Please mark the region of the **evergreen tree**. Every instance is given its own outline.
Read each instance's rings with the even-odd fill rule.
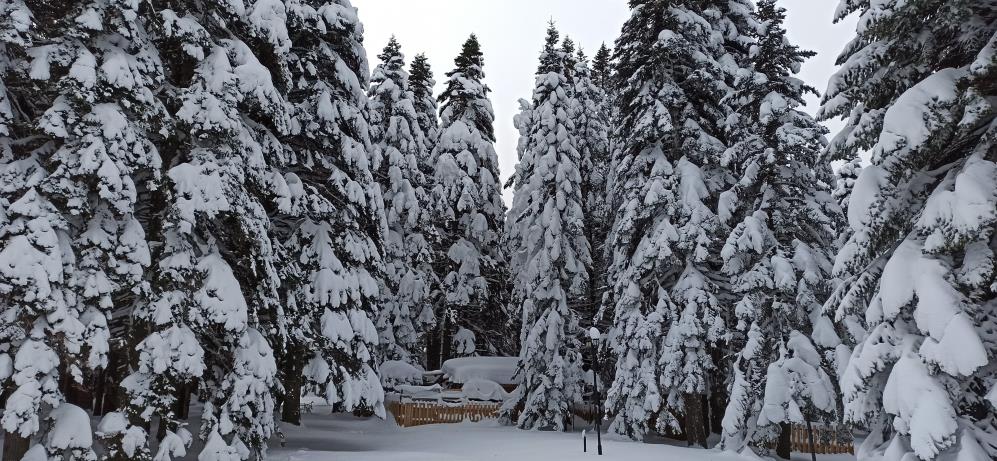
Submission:
[[[927,0],[874,2],[849,0],[841,2],[837,18],[856,12],[859,16],[857,35],[838,60],[841,67],[831,79],[820,114],[821,118],[845,117],[847,126],[833,139],[828,153],[836,159],[849,161],[863,151],[871,153],[871,164],[861,171],[848,203],[849,238],[835,259],[834,274],[844,281],[826,305],[849,332],[848,340],[856,346],[841,375],[845,420],[872,431],[858,451],[859,459],[992,459],[997,456],[997,413],[985,397],[997,383],[997,343],[992,332],[997,331],[997,262],[994,257],[997,246],[997,127],[994,106],[997,61],[994,54],[997,7],[992,2]]]
[[[279,153],[275,136],[289,129],[284,99],[272,79],[272,70],[263,65],[249,45],[278,57],[288,50],[287,38],[264,29],[282,29],[282,19],[270,17],[272,24],[241,9],[228,9],[225,5],[192,3],[150,13],[164,19],[154,23],[156,44],[171,67],[166,71],[172,90],[165,94],[167,105],[176,106],[176,131],[163,143],[171,148],[163,154],[166,184],[159,192],[155,240],[162,242],[153,256],[152,289],[148,300],[135,312],[135,321],[146,334],[137,347],[137,367],[123,383],[129,397],[126,412],[130,419],[158,417],[159,438],[175,442],[159,444],[158,457],[169,457],[180,440],[189,440],[185,427],[184,389],[196,380],[198,397],[205,404],[199,434],[208,443],[200,455],[201,459],[228,459],[266,456],[267,442],[274,430],[273,418],[276,365],[270,339],[260,332],[271,330],[280,302],[275,288],[279,285],[265,204],[270,200],[272,169],[267,160]],[[214,19],[229,18],[224,25]],[[192,18],[205,17],[203,24]]]
[[[614,86],[613,82],[614,78],[612,66],[612,53],[605,43],[602,43],[594,56],[591,67],[592,69],[592,79],[595,84],[604,91],[608,93]]]
[[[409,76],[409,85],[414,97],[415,110],[418,116],[419,125],[426,138],[430,153],[439,133],[438,108],[436,100],[433,96],[434,89],[436,84],[429,62],[425,54],[417,54],[410,67]],[[421,159],[430,169],[433,165],[429,159]]]
[[[374,367],[378,334],[374,321],[377,317],[378,278],[383,269],[382,248],[386,230],[383,200],[370,163],[373,149],[368,126],[367,59],[362,43],[362,26],[349,0],[314,0],[288,10],[289,35],[294,38],[287,61],[292,131],[282,138],[285,158],[277,189],[281,191],[275,229],[286,258],[282,289],[288,320],[287,344],[282,352],[281,370],[286,394],[283,404],[283,419],[297,423],[302,385],[316,387],[337,411],[383,414],[383,392]]]
[[[733,80],[746,56],[749,40],[737,33],[754,28],[749,2],[710,1],[691,4],[666,0],[631,0],[633,12],[617,42],[620,117],[616,131],[619,145],[614,156],[610,196],[615,212],[610,241],[612,255],[607,302],[616,314],[609,340],[617,358],[615,378],[607,397],[608,412],[616,416],[610,430],[638,440],[651,430],[684,430],[690,444],[706,445],[705,396],[723,385],[714,357],[723,357],[730,319],[723,307],[729,300],[723,293],[719,243],[724,227],[715,209],[719,194],[734,181],[719,161],[727,148],[723,127],[732,109],[725,103]],[[655,414],[657,428],[647,427]],[[685,417],[681,426],[675,416]]]
[[[0,83],[9,76],[12,86],[0,85],[0,173],[4,186],[0,203],[0,266],[0,298],[5,298],[2,313],[4,328],[0,336],[1,388],[7,397],[1,425],[8,431],[4,459],[20,459],[31,437],[30,456],[92,458],[87,389],[94,375],[107,367],[110,345],[109,317],[126,315],[135,294],[143,289],[143,270],[149,263],[149,248],[139,219],[137,197],[156,183],[160,158],[152,140],[168,128],[161,123],[167,110],[152,94],[162,80],[162,66],[134,7],[126,4],[14,2],[1,7]],[[41,434],[67,430],[82,436],[70,444]]]
[[[522,381],[514,394],[522,407],[517,424],[524,429],[565,430],[572,415],[571,404],[581,399],[582,383],[577,304],[588,286],[589,246],[585,233],[580,156],[576,147],[570,86],[564,74],[568,63],[563,50],[556,49],[558,33],[552,24],[548,30],[547,41],[541,56],[529,125],[520,144],[524,147],[515,178],[515,196],[507,224],[512,256],[511,264],[515,278],[517,302],[521,302],[522,330],[519,375]]]
[[[428,157],[427,142],[419,124],[419,115],[415,109],[414,95],[409,86],[409,77],[404,68],[404,59],[397,41],[393,36],[379,57],[381,62],[374,71],[370,90],[371,136],[375,149],[375,175],[381,186],[388,231],[385,242],[385,272],[381,278],[380,286],[378,326],[382,358],[421,363],[421,354],[418,349],[421,337],[435,322],[432,305],[429,301],[430,289],[435,286],[430,241],[426,236],[434,228],[429,210],[430,202],[419,160]]]
[[[835,174],[835,186],[833,194],[839,205],[842,210],[847,210],[855,184],[862,170],[861,159],[855,158],[842,165]]]
[[[732,144],[723,157],[723,164],[740,177],[735,186],[721,195],[719,209],[721,220],[735,224],[721,253],[734,292],[741,297],[735,308],[738,329],[743,335],[733,368],[734,379],[725,415],[721,444],[726,450],[740,451],[748,447],[764,449],[778,438],[777,453],[787,460],[790,454],[790,423],[834,422],[837,390],[833,384],[833,362],[826,359],[841,342],[831,320],[822,313],[822,304],[832,288],[829,283],[837,226],[841,221],[838,207],[831,194],[829,165],[822,157],[825,129],[799,109],[807,92],[816,92],[792,76],[806,58],[815,55],[789,44],[783,24],[785,13],[771,0],[758,2],[757,19],[761,25],[747,70],[737,78],[732,99],[738,111],[727,123]]]
[[[605,91],[596,83],[584,54],[580,50],[576,56],[572,103],[569,113],[575,127],[573,134],[580,159],[582,203],[586,238],[591,247],[590,281],[586,300],[579,308],[583,322],[595,321],[605,290],[606,261],[604,256],[606,239],[611,225],[609,204],[606,193],[610,159],[610,144],[611,104]]]
[[[444,257],[436,263],[442,298],[437,316],[436,342],[430,345],[428,364],[432,368],[454,355],[455,335],[460,328],[473,332],[477,342],[472,346],[465,342],[460,345],[465,355],[473,351],[495,353],[508,351],[510,341],[505,330],[507,316],[505,312],[506,294],[505,280],[508,276],[507,259],[501,246],[505,209],[501,194],[497,156],[494,149],[494,114],[488,97],[489,89],[483,82],[483,56],[477,38],[472,35],[465,43],[455,62],[455,69],[448,73],[446,86],[439,98],[441,113],[441,133],[431,157],[436,161],[432,200],[438,207],[436,220],[441,238],[439,248]],[[461,338],[471,338],[465,333]]]

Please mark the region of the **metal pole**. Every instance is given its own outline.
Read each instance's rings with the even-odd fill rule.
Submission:
[[[816,453],[816,449],[813,430],[811,422],[807,417],[806,422],[807,429],[812,458],[813,461],[817,461]]]
[[[603,451],[601,441],[601,427],[602,413],[601,397],[598,385],[598,349],[596,345],[596,341],[593,341],[593,379],[594,395],[596,402],[596,411],[597,451],[599,456],[603,455]]]

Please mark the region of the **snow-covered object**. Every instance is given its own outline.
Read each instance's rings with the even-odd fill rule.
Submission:
[[[639,441],[649,432],[680,428],[673,416],[699,412],[702,396],[710,391],[708,384],[724,381],[710,375],[723,364],[713,363],[712,353],[730,332],[728,322],[720,308],[720,286],[713,281],[725,277],[716,269],[724,228],[721,193],[730,188],[733,177],[720,160],[726,148],[723,127],[732,111],[729,85],[739,73],[751,39],[741,34],[756,29],[751,3],[742,0],[688,4],[664,0],[631,1],[633,10],[615,46],[619,119],[615,121],[615,143],[608,183],[613,222],[608,239],[608,290],[603,309],[614,313],[614,326],[606,335],[615,360],[614,381],[607,392],[606,411],[614,417],[609,430]],[[701,415],[691,414],[691,421],[702,421]],[[698,435],[699,430],[686,427],[687,431]],[[654,419],[659,427],[647,426]]]
[[[585,322],[598,316],[606,285],[604,279],[607,265],[606,254],[607,235],[612,223],[607,188],[610,165],[610,139],[612,108],[610,97],[598,82],[584,55],[580,49],[576,57],[578,62],[572,70],[571,106],[570,115],[575,129],[573,134],[580,161],[579,165],[585,237],[590,246],[591,262],[589,266],[590,282],[588,286],[587,301],[588,307],[580,313]],[[609,53],[604,44],[600,52]]]
[[[412,385],[400,385],[394,390],[397,390],[402,398],[421,400],[441,400],[443,395],[443,387],[438,384],[435,384],[430,386]]]
[[[483,56],[477,38],[472,35],[463,45],[461,53],[455,60],[455,69],[447,73],[447,81],[439,98],[441,114],[440,134],[430,158],[435,162],[431,200],[437,208],[434,212],[436,227],[440,230],[439,259],[435,265],[440,282],[441,306],[436,318],[452,318],[454,329],[465,328],[475,333],[477,349],[482,352],[505,351],[512,342],[502,327],[507,324],[506,301],[507,260],[502,242],[506,208],[501,193],[498,159],[494,147],[494,113],[488,97],[490,90],[483,82]],[[452,342],[453,337],[444,337],[445,341]]]
[[[438,106],[433,93],[436,84],[430,64],[425,54],[419,53],[412,61],[409,71],[409,83],[414,99],[414,108],[418,118],[418,124],[425,136],[429,151],[425,154],[430,154],[439,134]],[[430,173],[434,163],[428,157],[420,160],[420,164],[424,165],[429,169],[423,173]]]
[[[579,315],[571,307],[587,295],[590,248],[586,239],[580,167],[581,160],[576,144],[575,126],[571,116],[573,91],[566,79],[566,55],[557,48],[559,35],[553,24],[549,29],[534,92],[529,127],[521,126],[527,139],[520,141],[521,157],[515,173],[513,203],[506,223],[515,288],[515,300],[521,313],[520,388],[516,394],[523,406],[516,424],[523,429],[566,430],[564,422],[569,419],[571,406],[582,395]]]
[[[835,260],[835,275],[845,281],[826,305],[841,323],[848,325],[856,344],[840,379],[846,421],[871,428],[884,428],[882,435],[865,442],[863,458],[882,453],[890,460],[916,456],[922,460],[997,458],[997,412],[977,410],[987,405],[986,395],[997,381],[993,371],[997,349],[992,333],[997,326],[995,293],[997,213],[997,167],[993,153],[997,149],[993,82],[997,77],[997,62],[993,54],[997,23],[980,19],[995,14],[995,6],[961,1],[908,2],[896,0],[876,2],[842,1],[837,17],[858,13],[857,36],[839,58],[842,66],[829,82],[820,116],[846,118],[845,128],[830,142],[829,155],[847,161],[863,151],[871,153],[871,165],[863,169],[855,183],[848,209],[850,236]],[[933,10],[933,21],[924,21],[916,15]]]
[[[426,172],[430,148],[415,109],[416,98],[409,86],[409,77],[404,68],[404,59],[399,43],[393,37],[379,57],[382,62],[374,69],[370,91],[371,137],[374,149],[374,172],[380,186],[383,199],[387,229],[384,252],[385,271],[379,280],[379,308],[377,322],[380,337],[379,349],[382,359],[400,359],[418,363],[422,361],[418,348],[428,330],[435,326],[435,315],[430,298],[431,287],[438,286],[432,266],[436,256],[431,245],[437,235],[430,202]]]
[[[142,451],[146,444],[147,432],[141,427],[132,425],[125,414],[118,412],[110,412],[103,416],[95,429],[94,435],[103,442],[102,446],[109,458],[135,458],[152,456],[146,451]],[[179,448],[183,451],[176,456],[182,456],[186,454],[186,449],[182,443]],[[170,441],[165,438],[159,445],[169,445]]]
[[[274,240],[281,243],[284,303],[282,308],[287,318],[287,341],[281,369],[304,370],[300,379],[323,390],[326,398],[340,411],[367,411],[383,415],[383,391],[374,371],[376,366],[378,274],[383,270],[382,252],[386,231],[383,197],[372,172],[373,147],[370,141],[367,56],[363,44],[363,27],[350,0],[328,0],[315,3],[287,2],[288,30],[295,43],[286,59],[290,132],[280,140],[287,147],[278,155],[282,160],[277,176],[286,187],[277,219],[283,225],[273,228]]]
[[[423,378],[425,371],[407,362],[398,360],[388,360],[381,364],[378,371],[382,385],[387,390],[395,389],[400,385],[420,385],[424,382]]]
[[[829,317],[823,314],[822,305],[834,287],[830,275],[837,234],[844,220],[831,192],[832,169],[823,155],[825,129],[801,109],[806,93],[814,91],[792,75],[811,53],[799,50],[788,41],[783,24],[785,12],[772,0],[759,0],[755,14],[761,28],[748,34],[755,41],[746,69],[737,75],[731,99],[737,110],[727,121],[729,146],[721,160],[739,179],[721,195],[720,217],[733,226],[720,253],[735,299],[733,313],[740,336],[731,342],[735,353],[730,399],[724,415],[721,448],[738,453],[749,447],[761,454],[778,439],[783,424],[798,423],[835,424],[839,399],[833,383],[834,362],[830,359],[841,340]]]
[[[497,382],[488,380],[475,378],[465,381],[461,387],[461,391],[464,397],[469,400],[499,402],[503,402],[509,395],[502,386]]]
[[[442,370],[448,380],[453,383],[462,384],[474,379],[482,379],[499,383],[504,385],[517,384],[519,381],[517,377],[517,370],[519,359],[515,357],[467,357],[447,360],[443,365]]]

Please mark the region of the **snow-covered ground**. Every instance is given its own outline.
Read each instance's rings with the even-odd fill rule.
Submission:
[[[603,439],[604,456],[599,459],[595,453],[595,442],[593,434],[589,434],[589,453],[582,453],[582,432],[568,433],[534,432],[501,426],[495,422],[469,423],[400,428],[391,420],[363,419],[342,415],[329,415],[326,408],[316,407],[312,414],[303,415],[303,427],[285,426],[286,446],[282,447],[275,443],[267,459],[274,461],[481,461],[485,460],[546,461],[593,459],[631,461],[738,461],[748,459],[736,455],[709,450],[701,450],[666,444],[647,444]],[[854,457],[845,455],[819,456],[819,461],[851,461]],[[809,455],[797,454],[793,460],[810,460]]]

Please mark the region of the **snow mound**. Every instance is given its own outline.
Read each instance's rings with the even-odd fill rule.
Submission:
[[[514,357],[467,357],[452,359],[444,362],[442,370],[451,383],[463,384],[475,379],[480,379],[492,381],[502,384],[518,384],[515,376],[518,366],[518,358]]]
[[[390,360],[385,362],[379,367],[379,372],[382,384],[385,389],[394,389],[400,385],[419,385],[423,383],[423,379],[424,371],[404,361]]]
[[[474,378],[469,380],[463,384],[462,389],[463,394],[468,400],[489,401],[503,401],[507,398],[508,394],[500,384],[494,381]]]

